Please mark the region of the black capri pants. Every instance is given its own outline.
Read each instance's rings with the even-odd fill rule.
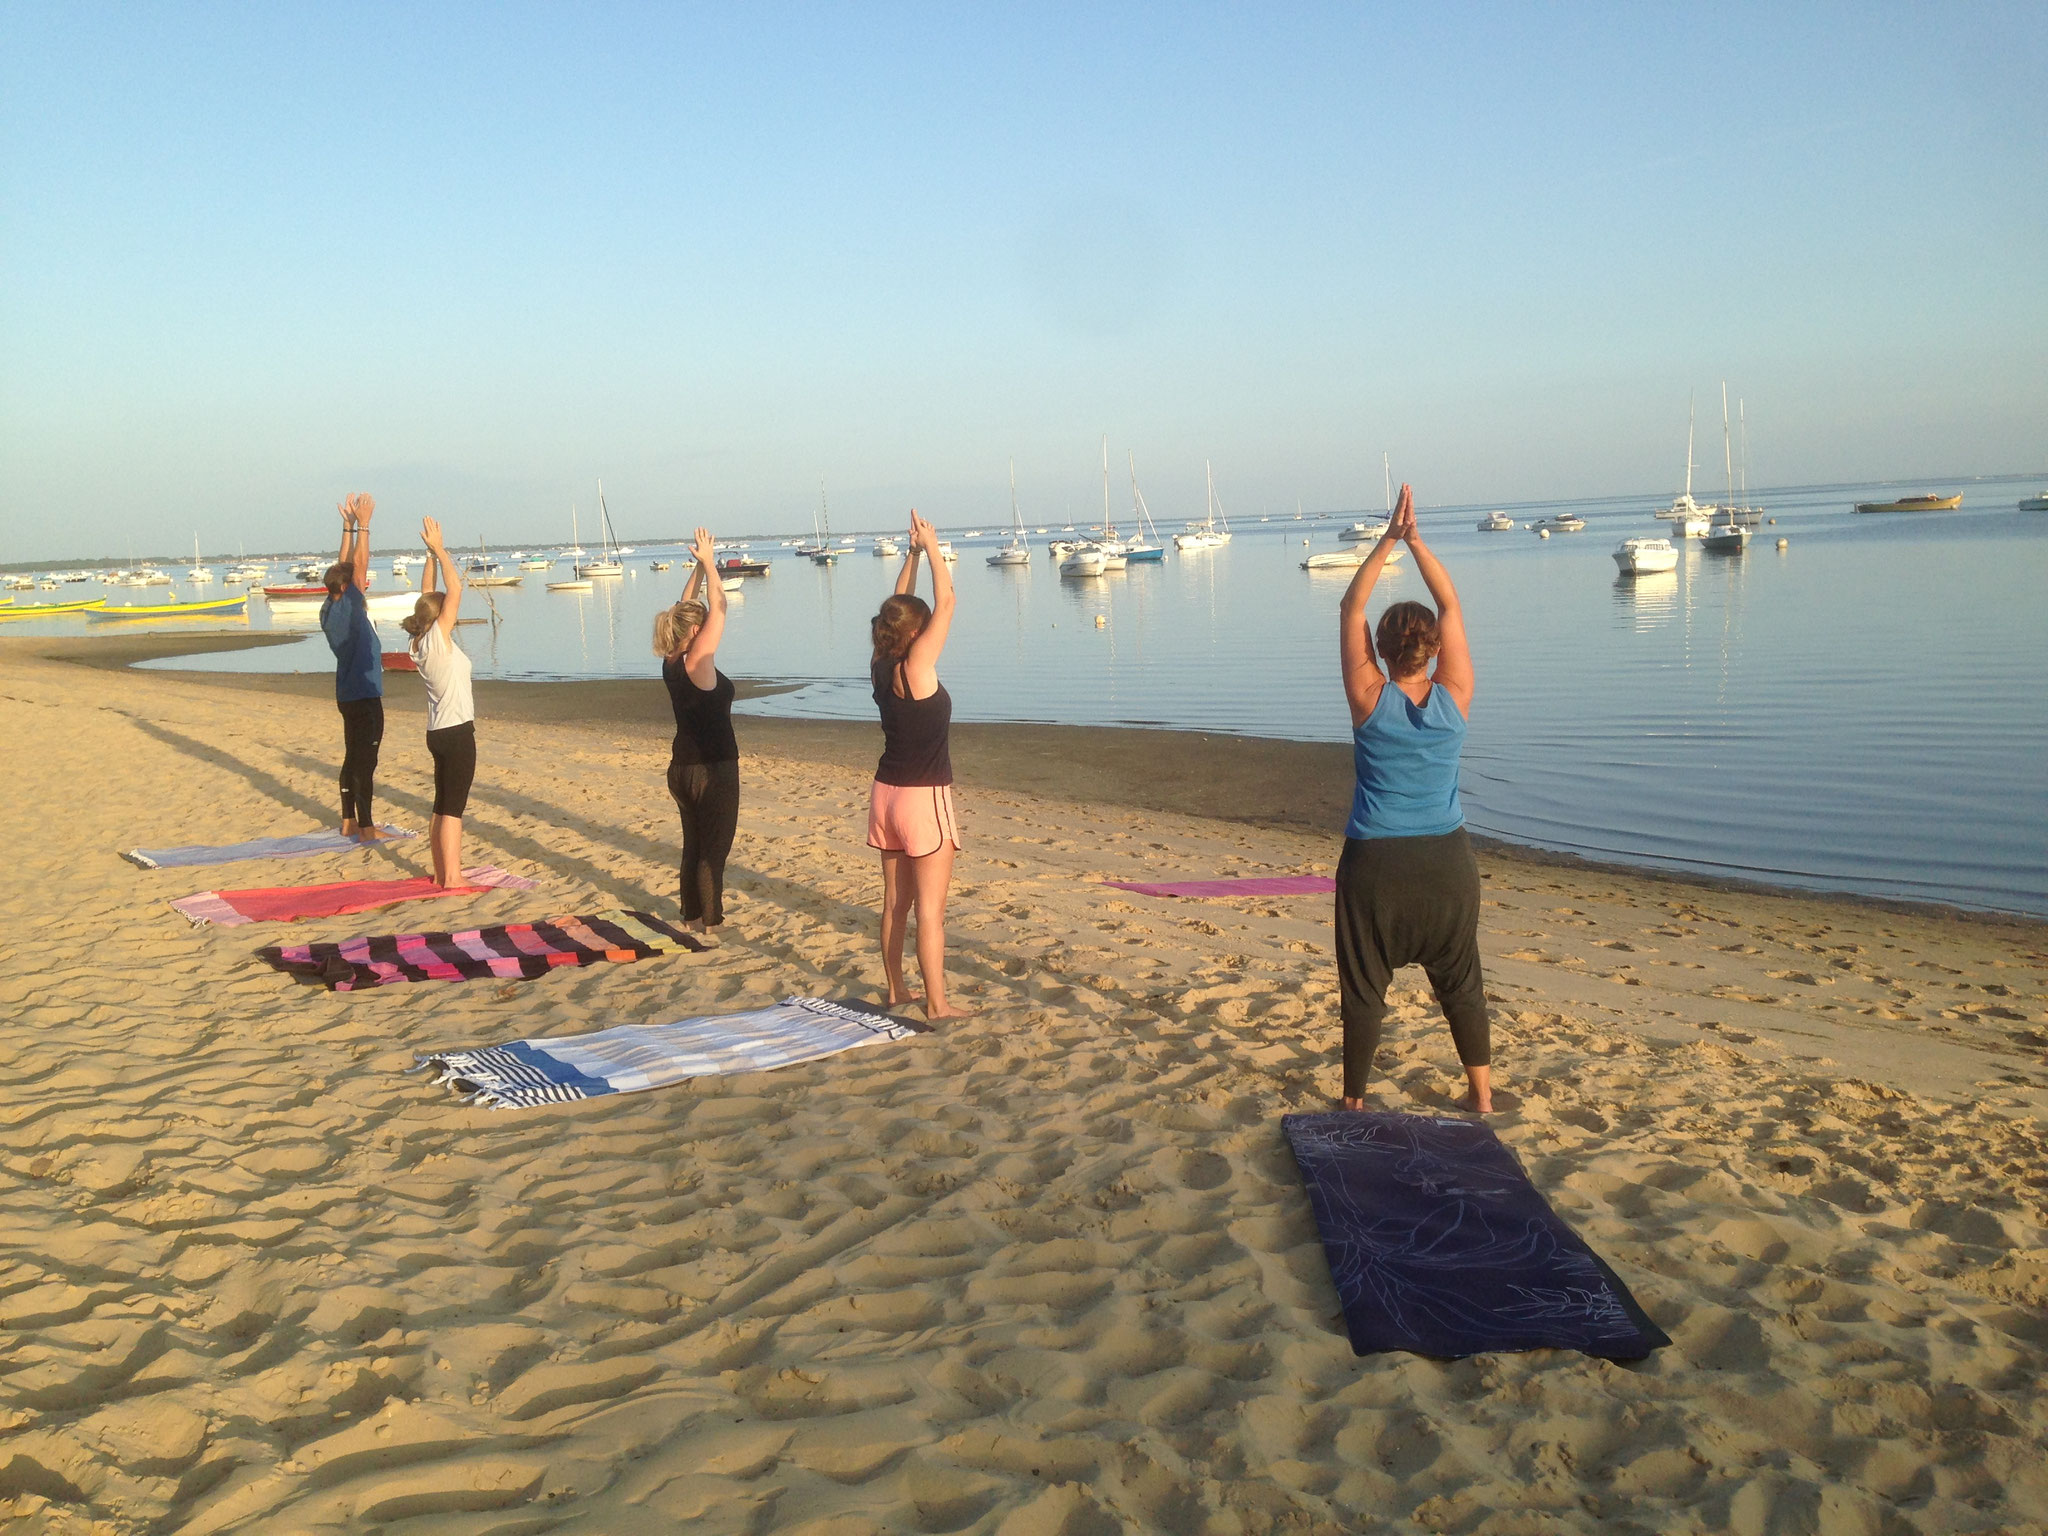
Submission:
[[[680,763],[672,759],[667,776],[667,785],[679,808],[683,838],[679,875],[682,920],[716,926],[724,922],[722,902],[724,869],[736,832],[739,797],[739,765],[735,760],[707,763]]]
[[[1385,996],[1395,970],[1406,964],[1421,964],[1450,1026],[1460,1061],[1467,1066],[1490,1065],[1490,1030],[1477,940],[1480,888],[1476,857],[1463,827],[1441,836],[1346,840],[1336,875],[1335,923],[1343,1033],[1343,1096],[1363,1097],[1387,1008]]]
[[[434,815],[463,818],[475,774],[476,750],[474,721],[426,732],[426,741],[434,766]]]
[[[364,829],[373,825],[373,794],[384,726],[384,710],[381,696],[338,702],[344,726],[344,757],[339,778],[342,819],[357,821]]]

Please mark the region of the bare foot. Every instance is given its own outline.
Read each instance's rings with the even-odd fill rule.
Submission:
[[[372,826],[366,826],[358,829],[354,836],[355,840],[360,843],[370,843],[390,839],[392,835],[380,827]]]
[[[1494,1110],[1490,1093],[1482,1096],[1475,1091],[1469,1091],[1459,1102],[1459,1107],[1469,1112],[1489,1115]]]
[[[720,947],[721,941],[717,934],[707,926],[690,930],[692,937],[703,947],[709,949]]]
[[[934,1006],[927,1000],[924,1005],[925,1014],[928,1020],[967,1018],[973,1016],[973,1010],[963,1009],[944,1004]]]
[[[1345,1097],[1341,1101],[1341,1107],[1347,1111],[1363,1111],[1366,1107],[1364,1098]]]

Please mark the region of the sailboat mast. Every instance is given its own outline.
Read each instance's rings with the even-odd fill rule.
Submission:
[[[1207,505],[1205,515],[1205,530],[1213,531],[1214,521],[1214,504],[1213,473],[1210,461],[1205,459],[1205,478],[1207,486]]]
[[[1114,530],[1111,522],[1108,461],[1106,433],[1102,438],[1103,500],[1104,504],[1103,521],[1103,530],[1106,537],[1114,537]]]
[[[1014,457],[1009,462],[1010,485],[1012,500],[1013,524],[1013,541],[1022,542],[1024,532],[1016,492]]]
[[[1688,443],[1686,469],[1685,496],[1687,503],[1691,502],[1692,479],[1694,467],[1694,440],[1696,400],[1694,396],[1689,394],[1688,419]]]
[[[1383,450],[1383,475],[1385,502],[1387,517],[1391,520],[1391,494],[1390,457],[1388,453]]]
[[[1737,407],[1738,415],[1738,429],[1743,441],[1743,467],[1740,477],[1740,486],[1743,509],[1748,511],[1748,494],[1747,483],[1748,457],[1746,427],[1746,402],[1738,397]]]
[[[1728,406],[1725,379],[1721,387],[1723,402],[1724,426],[1724,462],[1726,467],[1728,495],[1731,508],[1731,517],[1734,500],[1734,477],[1732,463],[1732,443],[1730,435]]]

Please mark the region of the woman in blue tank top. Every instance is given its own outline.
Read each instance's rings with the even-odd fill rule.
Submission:
[[[1359,1110],[1386,1013],[1386,991],[1396,968],[1421,964],[1447,1020],[1470,1086],[1465,1108],[1490,1112],[1490,1033],[1477,940],[1480,882],[1458,795],[1459,760],[1475,682],[1458,598],[1449,576],[1418,534],[1410,486],[1405,485],[1387,531],[1355,576],[1339,610],[1343,676],[1352,719],[1356,786],[1338,871],[1335,920],[1343,1030],[1343,1103]],[[1369,639],[1365,608],[1396,543],[1405,542],[1436,606],[1407,601],[1389,605]]]

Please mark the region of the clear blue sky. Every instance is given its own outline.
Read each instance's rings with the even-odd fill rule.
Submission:
[[[1233,511],[1377,503],[1381,449],[1430,502],[1675,490],[1689,390],[1715,428],[1720,379],[1747,399],[1757,479],[1779,483],[2048,466],[2048,5],[1913,6],[1017,7],[50,5],[18,0],[0,9],[0,560],[75,553],[323,542],[341,492],[371,489],[396,525],[437,513],[462,539],[558,537],[598,477],[629,535],[707,522],[735,533],[803,523],[824,478],[838,526],[893,524],[912,502],[951,523],[1001,517],[1013,455],[1028,518],[1071,516],[1099,498],[1098,437],[1130,451],[1161,517],[1198,510],[1206,456]]]

